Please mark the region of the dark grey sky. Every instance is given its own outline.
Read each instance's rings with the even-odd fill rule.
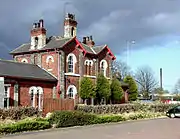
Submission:
[[[94,40],[98,44],[108,44],[109,46],[115,54],[121,53],[123,48],[125,47],[126,41],[135,40],[137,43],[135,48],[140,48],[145,47],[151,45],[160,44],[166,41],[165,38],[168,36],[180,35],[180,10],[179,6],[180,4],[180,0],[68,0],[72,3],[66,6],[66,11],[75,13],[78,21],[78,35],[80,39],[86,35],[93,35]],[[10,58],[8,52],[22,44],[30,41],[30,31],[32,23],[42,18],[45,20],[45,25],[48,31],[48,36],[54,35],[58,35],[62,33],[63,14],[63,7],[65,0],[1,0],[0,3],[0,58]]]

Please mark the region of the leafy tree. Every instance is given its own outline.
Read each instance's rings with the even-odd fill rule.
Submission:
[[[99,102],[103,99],[108,100],[110,96],[110,86],[109,82],[107,78],[105,78],[103,74],[99,74],[97,78],[97,83],[96,88],[97,94],[97,98],[99,101]]]
[[[129,75],[124,78],[124,82],[129,84],[129,92],[128,90],[129,94],[129,100],[132,101],[136,100],[138,96],[138,87],[135,81],[132,76]]]
[[[83,99],[87,99],[96,97],[95,96],[95,90],[94,92],[95,88],[94,85],[92,81],[92,80],[87,77],[86,77],[82,78],[82,79],[80,83],[80,97]]]
[[[118,79],[114,78],[111,83],[111,87],[110,85],[111,91],[111,97],[112,101],[118,101],[122,99],[123,93],[123,88],[122,90],[121,85]]]

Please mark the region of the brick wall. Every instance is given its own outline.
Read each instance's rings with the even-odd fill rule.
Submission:
[[[45,52],[47,53],[43,53],[42,56],[42,61],[41,62],[42,68],[46,69],[47,71],[51,73],[57,77],[58,75],[58,53],[52,52]],[[46,61],[48,57],[52,57],[53,59],[53,61],[51,60],[50,59],[48,64]]]
[[[19,103],[18,101],[19,106],[30,106],[30,96],[29,91],[30,87],[35,86],[39,86],[43,88],[43,98],[52,98],[53,96],[53,87],[56,86],[56,83],[49,82],[37,81],[26,80],[8,79],[10,80],[6,81],[6,84],[11,84],[10,91],[10,106],[14,106],[14,86],[16,82],[18,82],[19,88]]]

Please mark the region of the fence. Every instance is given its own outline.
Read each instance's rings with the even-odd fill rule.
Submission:
[[[48,112],[52,112],[58,110],[74,110],[74,99],[59,99],[47,98],[43,100],[43,114],[47,114]]]

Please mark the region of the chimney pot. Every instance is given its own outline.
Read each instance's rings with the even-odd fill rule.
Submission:
[[[36,23],[33,23],[33,28],[36,28]]]
[[[91,42],[93,39],[91,34],[90,38]]]
[[[39,21],[41,29],[42,28],[44,27],[44,23],[43,19],[40,19]]]
[[[86,44],[86,37],[83,37],[83,43]]]
[[[39,29],[40,26],[40,23],[37,23]]]

